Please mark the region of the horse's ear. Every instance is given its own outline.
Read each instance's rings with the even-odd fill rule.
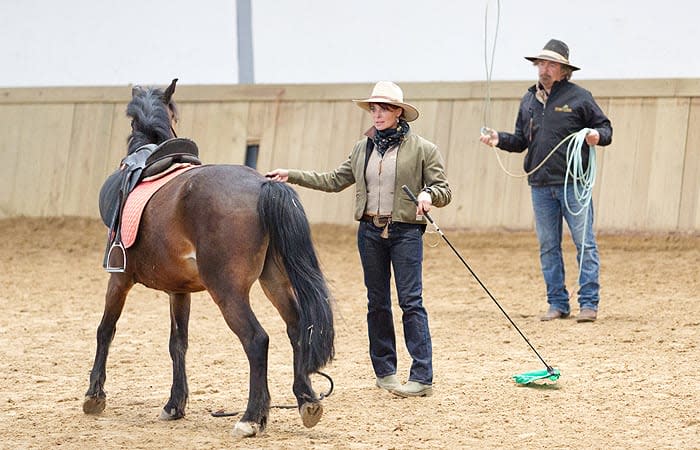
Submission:
[[[143,89],[142,87],[137,85],[137,86],[132,87],[132,98],[136,97],[139,93],[143,91]]]
[[[164,102],[165,104],[169,104],[173,95],[175,91],[176,84],[178,80],[176,77],[175,79],[173,79],[171,83],[165,91],[163,96]]]

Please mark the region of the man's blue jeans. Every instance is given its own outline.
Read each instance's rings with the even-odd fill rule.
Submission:
[[[551,309],[555,309],[566,314],[570,313],[569,294],[565,285],[565,272],[562,254],[562,239],[563,219],[567,223],[577,250],[577,260],[580,264],[579,289],[578,293],[579,307],[597,310],[599,299],[599,256],[593,228],[593,206],[592,202],[587,206],[588,210],[575,215],[568,211],[564,198],[564,185],[557,186],[531,186],[531,192],[536,224],[536,229],[539,242],[541,267],[547,290],[547,300]],[[582,208],[576,199],[573,187],[568,185],[566,191],[569,208],[576,213]],[[583,259],[581,263],[582,242],[584,244]]]
[[[397,367],[396,340],[393,322],[390,284],[391,268],[393,268],[399,305],[403,313],[402,318],[405,342],[408,352],[412,359],[409,380],[432,385],[433,374],[432,367],[432,346],[427,314],[422,301],[422,268],[423,248],[422,237],[425,226],[405,223],[390,223],[388,240],[381,237],[382,228],[365,221],[359,223],[358,234],[358,247],[364,273],[364,279],[367,290],[368,308],[367,318],[370,356],[376,376],[383,377],[396,373]]]

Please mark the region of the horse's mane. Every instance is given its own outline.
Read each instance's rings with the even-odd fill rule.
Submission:
[[[172,96],[175,80],[171,86],[165,92],[161,89],[150,87],[146,88],[136,87],[132,90],[132,99],[127,107],[126,113],[132,120],[132,132],[128,138],[128,155],[145,144],[159,144],[166,140],[174,137],[169,110],[176,112],[174,101],[167,97]]]

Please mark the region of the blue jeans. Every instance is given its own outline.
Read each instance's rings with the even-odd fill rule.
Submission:
[[[568,211],[564,198],[564,185],[557,186],[531,186],[531,192],[536,224],[536,230],[539,242],[541,267],[547,290],[547,300],[551,309],[556,309],[566,314],[570,313],[569,294],[565,285],[565,272],[561,245],[562,239],[563,219],[567,223],[577,250],[577,261],[579,265],[580,275],[578,280],[579,288],[578,295],[579,307],[597,310],[599,301],[599,256],[593,228],[593,206],[592,202],[587,206],[588,210],[575,215]],[[580,211],[581,207],[575,198],[574,189],[568,185],[566,192],[569,208],[574,212]],[[583,260],[581,260],[582,243],[584,244],[583,253]],[[585,239],[583,235],[585,229]]]
[[[367,222],[360,222],[358,230],[358,247],[364,274],[364,281],[367,289],[368,309],[367,318],[370,356],[376,376],[381,377],[395,374],[397,369],[396,339],[394,330],[390,287],[391,270],[393,266],[399,305],[403,313],[402,318],[405,342],[408,352],[412,359],[409,380],[432,385],[433,374],[432,367],[432,346],[427,313],[422,303],[422,270],[423,248],[422,237],[425,226],[403,223],[390,223],[388,240],[381,237],[382,228]]]

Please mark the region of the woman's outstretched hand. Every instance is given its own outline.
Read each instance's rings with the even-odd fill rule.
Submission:
[[[269,172],[265,174],[265,177],[273,181],[282,182],[287,182],[288,178],[288,170],[286,169],[276,169],[274,170]]]

